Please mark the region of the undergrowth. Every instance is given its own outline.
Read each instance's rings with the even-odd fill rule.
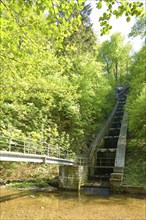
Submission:
[[[137,186],[144,186],[146,183],[146,159],[145,161],[146,155],[146,151],[139,147],[135,146],[131,147],[130,145],[127,149],[126,156],[126,162],[124,176],[124,181],[126,185]]]
[[[57,175],[58,177],[59,169],[58,171],[59,167],[57,165],[43,164],[27,163],[23,163],[5,162],[1,162],[0,165],[0,181],[1,183],[20,182],[39,182],[43,181],[46,182],[46,181],[54,179]]]

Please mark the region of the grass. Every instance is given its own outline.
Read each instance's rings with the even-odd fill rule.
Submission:
[[[46,182],[17,182],[15,183],[11,183],[7,185],[8,187],[15,188],[25,188],[38,187],[39,188],[48,187],[48,183]]]

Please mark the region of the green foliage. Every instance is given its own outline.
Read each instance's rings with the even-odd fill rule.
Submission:
[[[126,161],[124,175],[124,183],[128,185],[135,186],[144,186],[146,182],[146,177],[145,166],[146,168],[145,153],[142,149],[137,148],[137,145],[135,145],[131,144],[128,148],[126,154]]]
[[[50,180],[54,179],[54,177],[58,176],[59,170],[59,169],[58,165],[33,163],[25,163],[18,162],[20,163],[14,162],[7,162],[5,161],[0,163],[0,171],[1,181],[3,181],[5,183],[12,182],[12,183],[17,181],[18,182],[46,182]]]
[[[92,24],[91,24],[89,16],[90,16],[92,10],[90,4],[84,5],[86,4],[83,4],[83,8],[80,12],[81,20],[78,30],[77,30],[72,34],[68,37],[65,38],[63,44],[63,48],[59,51],[57,55],[61,55],[62,54],[64,55],[73,56],[73,52],[76,53],[80,54],[80,55],[84,53],[90,53],[95,54],[97,48],[96,41],[96,37],[92,29]],[[71,51],[70,49],[71,47]]]
[[[134,24],[131,31],[129,35],[129,37],[132,37],[141,36],[141,38],[142,38],[146,37],[146,32],[145,28],[146,24],[146,17],[142,18],[144,17],[137,19],[136,23]]]
[[[96,45],[95,37],[92,30],[88,16],[91,12],[91,8],[84,5],[84,1],[69,1],[55,0],[49,1],[45,0],[41,1],[21,1],[19,5],[17,1],[2,1],[2,31],[1,40],[2,44],[1,63],[1,102],[0,100],[1,112],[0,114],[1,122],[0,128],[6,136],[21,139],[31,138],[35,144],[39,141],[47,142],[54,146],[60,146],[66,149],[71,149],[78,153],[83,148],[88,146],[92,138],[91,134],[99,127],[110,111],[114,101],[114,94],[112,86],[106,77],[102,72],[100,63],[95,60],[94,53]],[[112,102],[107,105],[107,101],[110,96]]]
[[[112,25],[108,24],[109,20],[110,20],[111,16],[116,16],[114,17],[118,18],[123,15],[125,15],[127,23],[128,22],[130,22],[131,16],[142,17],[144,17],[145,13],[144,12],[144,4],[141,2],[136,1],[134,2],[129,1],[125,0],[118,0],[120,1],[114,0],[98,0],[97,7],[99,9],[101,9],[103,5],[103,3],[105,3],[107,8],[106,9],[102,16],[99,18],[100,24],[101,28],[102,27],[101,31],[101,35],[108,34],[110,30],[111,28],[112,30]]]
[[[81,114],[80,122],[80,126],[81,124],[83,129],[82,132],[85,136],[84,138],[84,142],[81,144],[84,146],[88,145],[91,141],[92,135],[95,131],[98,127],[99,128],[107,116],[111,109],[114,104],[115,99],[114,98],[114,89],[113,91],[112,86],[109,82],[108,78],[102,73],[101,72],[101,64],[97,62],[93,58],[93,56],[89,56],[89,54],[80,57],[80,59],[78,58],[74,64],[76,67],[77,73],[78,74],[73,76],[73,81],[76,86],[78,83],[78,92],[80,95],[79,101],[80,107],[80,116]],[[110,96],[111,99],[111,103],[107,102],[107,101]]]
[[[132,132],[143,137],[145,136],[146,132],[146,126],[144,122],[146,107],[146,99],[145,94],[146,84],[143,84],[142,86],[141,93],[136,97],[135,101],[131,107],[131,108],[129,107],[130,114],[129,123],[130,128],[131,132]]]
[[[138,147],[139,146],[143,147],[146,149],[145,139],[146,129],[145,120],[146,104],[146,100],[145,91],[146,87],[145,80],[145,73],[146,65],[145,61],[146,57],[146,46],[142,46],[144,47],[135,55],[133,63],[131,67],[131,72],[130,79],[131,77],[130,86],[130,93],[128,98],[127,109],[129,113],[129,129],[131,133],[132,137],[132,141],[136,142]]]
[[[125,44],[124,40],[126,39],[121,35],[122,34],[117,32],[111,36],[110,40],[104,41],[101,46],[99,50],[99,52],[97,58],[98,59],[103,62],[104,65],[103,68],[106,72],[108,74],[114,76],[115,80],[122,84],[121,80],[124,75],[125,77],[127,70],[127,62],[130,61],[130,55],[131,45],[129,44]]]

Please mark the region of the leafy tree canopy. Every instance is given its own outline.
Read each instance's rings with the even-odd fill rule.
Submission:
[[[92,51],[95,41],[88,17],[90,11],[90,7],[83,10],[83,1],[76,1],[72,0],[68,1],[61,0],[43,1],[9,1],[2,1],[1,32],[1,84],[1,102],[0,100],[1,110],[0,115],[1,123],[0,128],[6,135],[20,138],[31,137],[34,141],[39,140],[46,141],[55,146],[69,147],[78,153],[81,148],[88,146],[96,129],[99,128],[114,104],[114,90],[102,72],[100,63],[96,61]],[[110,104],[106,104],[109,97],[111,101]],[[81,29],[83,30],[80,40]]]
[[[133,27],[132,28],[131,33],[130,31],[129,37],[133,37],[140,36],[143,38],[146,37],[146,27],[145,29],[146,25],[146,17],[142,17],[138,19],[137,20]]]
[[[140,16],[144,17],[145,13],[144,12],[144,5],[142,2],[136,1],[118,0],[98,0],[97,7],[99,9],[101,9],[102,8],[104,3],[106,4],[107,9],[99,19],[100,23],[101,28],[102,27],[101,31],[101,35],[108,34],[110,30],[111,28],[112,30],[112,25],[111,25],[108,23],[111,17],[112,16],[116,16],[114,17],[118,18],[123,15],[127,16],[126,17],[126,21],[128,22],[130,21],[130,17],[133,16],[140,17]]]
[[[103,42],[99,50],[99,54],[98,54],[97,58],[102,61],[104,65],[104,69],[107,73],[108,74],[114,76],[116,80],[120,79],[121,76],[126,74],[126,64],[129,59],[130,59],[130,55],[131,45],[129,44],[125,44],[125,38],[121,35],[122,34],[117,32],[111,36],[110,40]]]

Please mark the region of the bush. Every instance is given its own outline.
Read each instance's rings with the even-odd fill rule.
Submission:
[[[146,62],[145,64],[146,56],[146,46],[142,46],[144,47],[135,55],[135,57],[134,61],[131,67],[131,72],[130,89],[130,93],[128,97],[127,109],[129,114],[129,129],[132,139],[131,141],[134,143],[137,143],[137,146],[140,146],[145,148],[146,149],[145,137],[146,131],[145,117],[146,107],[146,95],[145,93],[146,89],[145,76]]]

